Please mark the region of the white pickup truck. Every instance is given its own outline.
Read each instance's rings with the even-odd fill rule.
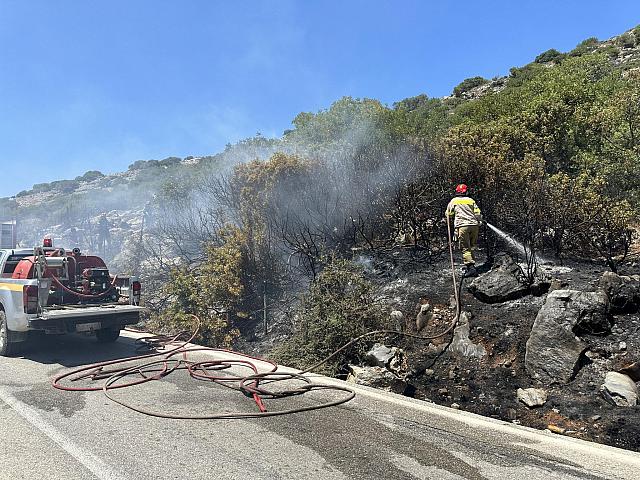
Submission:
[[[46,244],[32,249],[0,249],[0,357],[15,353],[20,343],[26,340],[29,331],[42,331],[49,334],[59,334],[75,332],[94,333],[100,342],[114,342],[118,337],[121,329],[126,325],[139,323],[140,312],[144,310],[139,304],[141,288],[140,283],[135,277],[111,276],[103,261],[99,257],[82,254],[77,248],[70,252]]]

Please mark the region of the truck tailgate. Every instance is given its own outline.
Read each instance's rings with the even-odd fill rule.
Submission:
[[[126,326],[138,323],[140,319],[140,313],[145,310],[144,307],[122,304],[113,304],[109,305],[96,305],[66,306],[46,309],[39,317],[29,319],[29,327],[33,330],[42,330],[47,333],[56,334],[74,332],[89,332],[102,329],[120,329]]]

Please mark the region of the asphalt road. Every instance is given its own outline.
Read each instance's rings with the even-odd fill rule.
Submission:
[[[121,338],[115,345],[99,345],[86,336],[51,337],[31,343],[21,358],[0,358],[0,479],[160,479],[165,478],[214,479],[415,479],[562,479],[639,478],[640,454],[537,431],[357,386],[358,397],[344,406],[281,417],[244,420],[200,421],[169,420],[141,415],[109,401],[101,392],[79,393],[57,391],[50,386],[51,377],[71,367],[134,354],[133,339]],[[178,413],[203,413],[217,411],[254,411],[252,400],[226,388],[188,379],[182,371],[162,381],[118,391],[119,397],[140,406]],[[308,404],[339,393],[318,392],[304,398],[288,399],[282,405],[267,403],[269,409]]]

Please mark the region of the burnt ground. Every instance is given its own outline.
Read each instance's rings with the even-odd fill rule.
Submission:
[[[611,332],[603,335],[581,335],[590,346],[576,375],[569,384],[547,386],[536,383],[526,372],[524,362],[527,341],[536,316],[547,295],[531,296],[496,304],[487,304],[479,301],[463,287],[461,299],[462,309],[471,315],[469,336],[472,342],[482,344],[487,353],[482,359],[457,356],[447,350],[452,334],[429,341],[410,339],[404,337],[388,338],[383,342],[388,346],[399,346],[405,351],[407,368],[405,395],[446,406],[457,405],[462,410],[539,429],[556,426],[566,435],[640,452],[640,407],[616,407],[606,401],[599,391],[606,373],[640,361],[640,313],[613,315]],[[435,335],[445,330],[454,317],[452,281],[448,253],[435,256],[399,247],[392,251],[373,255],[359,254],[353,259],[362,265],[368,278],[376,285],[380,303],[386,306],[388,311],[399,310],[404,314],[402,330],[416,334],[415,319],[419,302],[423,299],[432,304],[436,313],[427,327],[419,333],[423,336]],[[541,266],[543,274],[565,288],[586,291],[595,291],[602,274],[609,270],[603,262],[565,261]],[[268,336],[263,334],[260,320],[253,333],[240,339],[238,349],[247,353],[269,357],[269,351],[290,335],[291,326],[286,314],[296,302],[283,302],[277,313],[273,307]],[[549,400],[541,407],[530,409],[516,399],[517,388],[545,388]],[[636,253],[618,269],[621,275],[640,274],[640,255]],[[476,258],[482,264],[485,254],[480,250]],[[626,349],[620,349],[620,342],[626,342]],[[456,262],[460,261],[460,254],[456,251]]]
[[[429,342],[416,340],[390,339],[385,343],[400,346],[406,351],[409,371],[407,391],[414,397],[446,406],[458,405],[463,410],[540,429],[553,425],[562,429],[566,435],[640,452],[640,407],[616,407],[608,403],[599,392],[605,373],[640,360],[640,317],[638,313],[612,316],[612,332],[605,335],[585,335],[580,337],[591,345],[582,365],[569,385],[537,386],[524,369],[525,346],[535,318],[546,297],[528,296],[520,299],[492,305],[480,302],[463,288],[461,302],[464,310],[472,314],[469,339],[484,346],[488,354],[481,359],[456,356],[447,351],[438,355],[438,344],[448,344],[450,336]],[[369,276],[379,287],[380,299],[391,308],[404,312],[406,331],[415,333],[416,307],[422,297],[440,310],[439,315],[420,335],[429,335],[443,331],[454,314],[451,306],[452,286],[448,256],[429,260],[407,250],[400,250],[387,255],[367,258],[363,261]],[[542,267],[547,275],[560,281],[563,288],[590,291],[596,290],[598,281],[607,268],[603,265],[573,261],[563,265]],[[531,410],[517,400],[516,389],[542,386],[548,393],[548,400],[544,406]],[[639,274],[640,270],[637,263],[630,261],[620,267],[620,274]],[[626,342],[626,349],[621,348],[620,342]]]

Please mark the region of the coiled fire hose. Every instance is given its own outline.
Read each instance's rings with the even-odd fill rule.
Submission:
[[[463,279],[457,285],[450,228],[448,228],[449,247],[456,311],[452,320],[445,330],[435,335],[426,336],[393,330],[382,329],[368,332],[353,339],[319,362],[301,372],[288,372],[278,371],[278,365],[272,361],[224,349],[195,346],[189,344],[196,337],[200,327],[200,319],[192,314],[199,327],[189,336],[184,332],[174,336],[156,336],[144,337],[136,341],[138,349],[148,349],[150,353],[97,363],[81,367],[59,375],[53,379],[52,384],[57,389],[75,392],[101,391],[112,401],[135,412],[161,418],[191,420],[236,419],[271,417],[309,411],[345,404],[355,397],[355,391],[345,386],[331,385],[315,382],[307,375],[326,363],[339,354],[365,338],[378,335],[397,335],[422,340],[432,340],[448,334],[455,328],[460,316],[460,295]],[[252,399],[259,411],[209,413],[197,414],[175,414],[133,405],[115,396],[113,391],[154,381],[158,381],[179,370],[186,370],[192,379],[211,382],[233,389]],[[309,392],[323,390],[344,393],[339,399],[281,410],[268,411],[263,400],[300,396]],[[223,354],[228,358],[203,361],[189,361],[189,355],[202,352]],[[85,381],[104,382],[98,386],[72,386],[72,382]],[[253,372],[247,375],[233,374],[229,370],[234,367],[246,368]],[[294,386],[285,386],[277,390],[271,386],[290,381],[296,382]],[[268,365],[267,371],[260,371],[259,362]]]

